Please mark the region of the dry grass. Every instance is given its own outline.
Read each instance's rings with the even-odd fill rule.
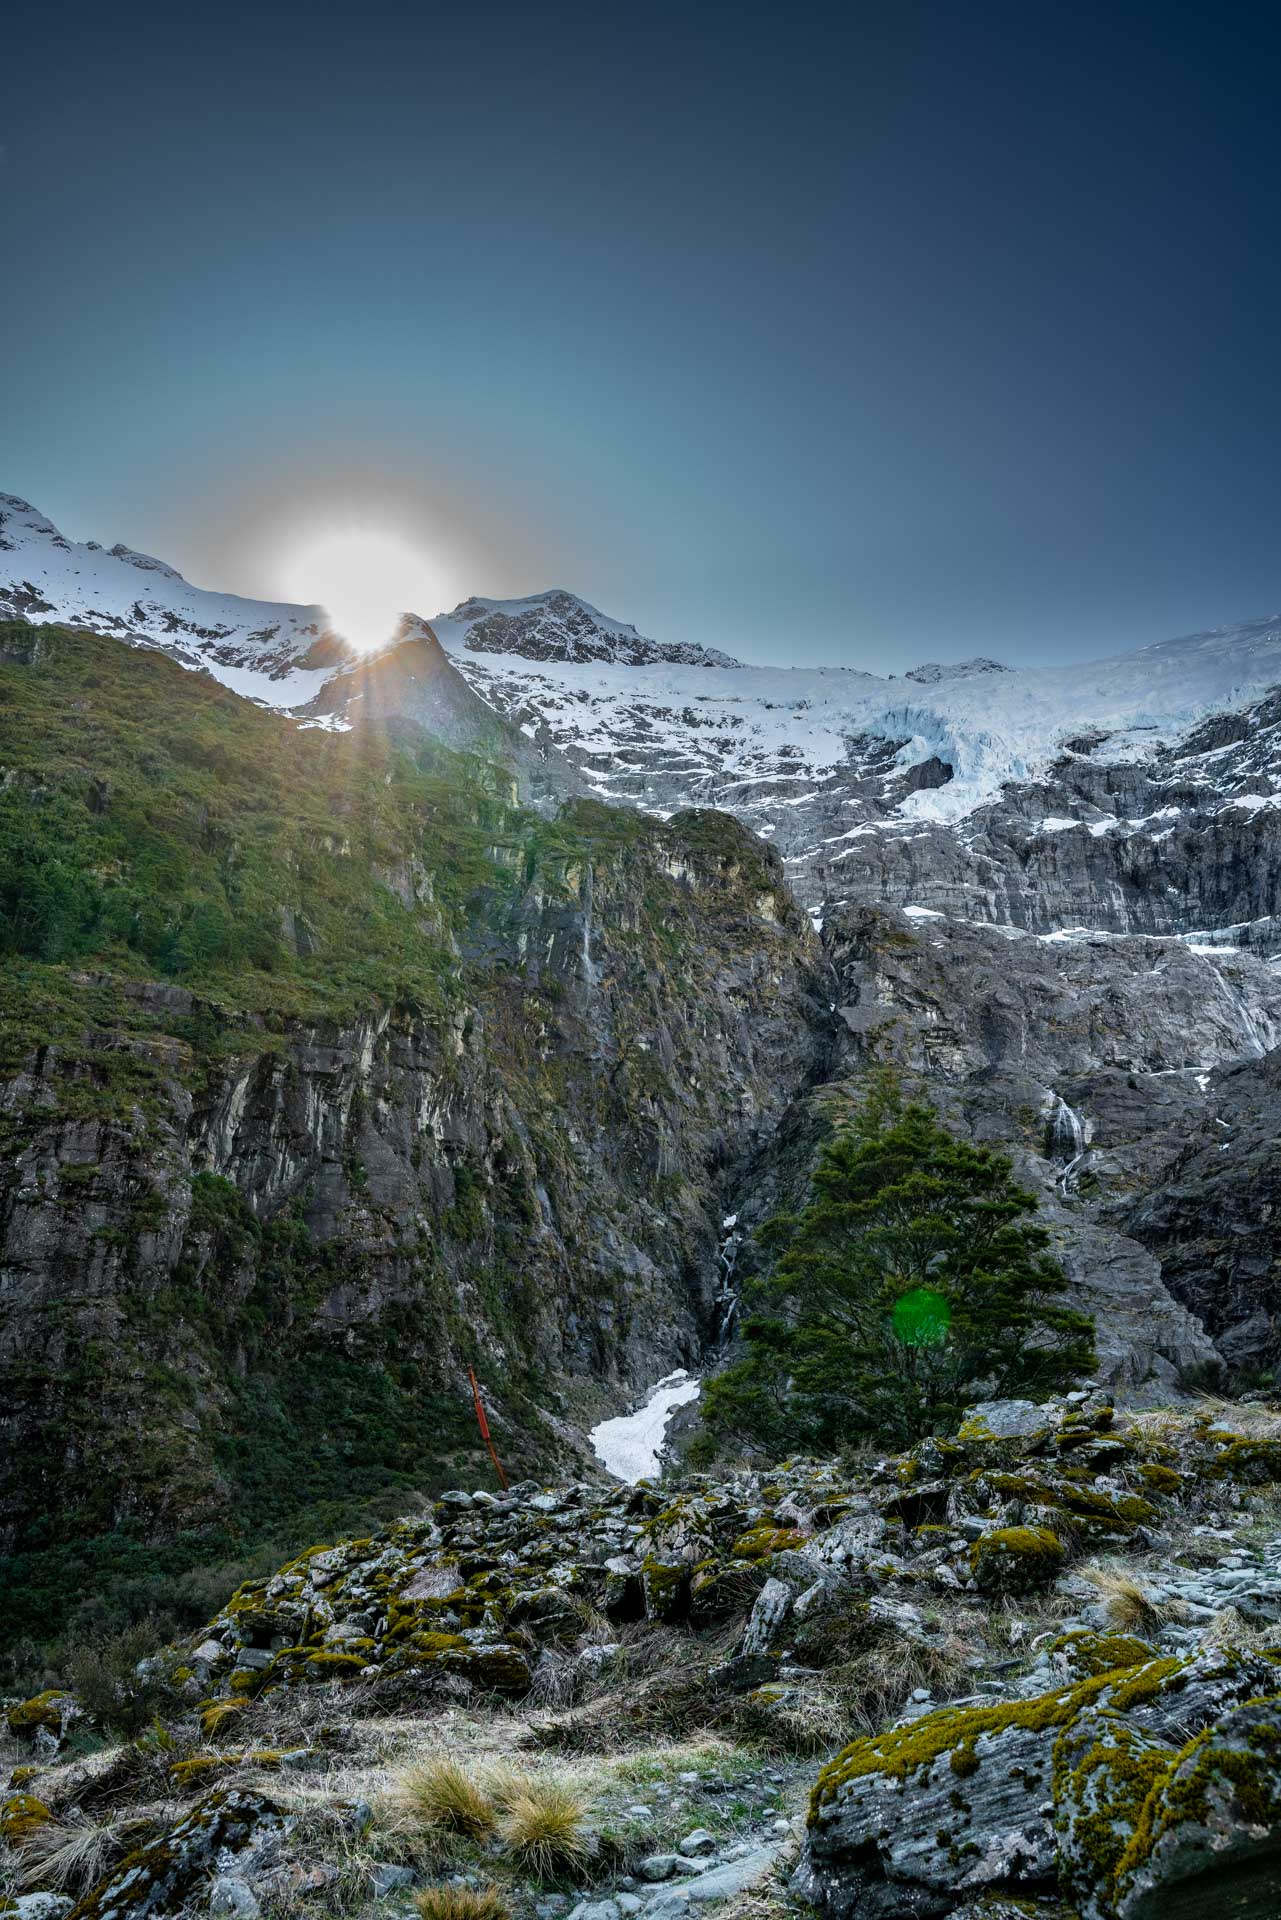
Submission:
[[[1126,1571],[1093,1565],[1080,1568],[1080,1576],[1101,1594],[1108,1619],[1115,1626],[1127,1632],[1140,1633],[1157,1631],[1177,1616],[1177,1608],[1156,1599],[1135,1576]]]
[[[497,1812],[489,1792],[474,1777],[454,1761],[441,1755],[407,1765],[393,1779],[389,1795],[401,1827],[423,1834],[459,1836],[472,1840],[488,1837],[497,1825]]]
[[[229,1698],[212,1701],[201,1710],[200,1717],[201,1731],[211,1739],[246,1712],[250,1703],[243,1699]]]
[[[510,1920],[511,1909],[500,1891],[493,1885],[478,1889],[466,1886],[446,1883],[427,1887],[413,1895],[413,1905],[422,1920]]]
[[[1281,1435],[1281,1411],[1267,1404],[1235,1402],[1206,1392],[1197,1396],[1196,1404],[1198,1412],[1207,1415],[1215,1422],[1252,1438],[1274,1438]]]
[[[510,1784],[499,1831],[504,1851],[521,1870],[540,1880],[582,1870],[594,1852],[586,1826],[588,1806],[583,1793],[565,1778],[530,1776]]]
[[[923,1688],[943,1700],[954,1694],[969,1672],[975,1644],[953,1631],[944,1631],[934,1640],[923,1642],[900,1635],[887,1636],[842,1666],[828,1670],[823,1679],[840,1706],[846,1728],[852,1722],[859,1731],[874,1732],[898,1716],[914,1691]]]
[[[63,1892],[84,1893],[99,1882],[119,1858],[139,1844],[143,1836],[152,1831],[156,1823],[149,1814],[133,1814],[113,1819],[52,1819],[40,1825],[24,1840],[19,1878],[23,1888],[48,1888]]]

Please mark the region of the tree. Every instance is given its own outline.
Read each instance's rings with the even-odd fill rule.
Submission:
[[[866,1439],[898,1443],[954,1428],[964,1405],[983,1398],[1045,1394],[1069,1385],[1094,1365],[1093,1322],[1061,1303],[1067,1281],[1047,1250],[1049,1234],[1033,1221],[1036,1197],[1014,1183],[1010,1159],[951,1135],[928,1104],[904,1104],[895,1082],[883,1075],[857,1118],[841,1126],[822,1148],[807,1203],[798,1214],[776,1216],[763,1231],[764,1242],[779,1252],[773,1271],[753,1289],[760,1309],[745,1322],[746,1357],[710,1382],[703,1403],[709,1434],[781,1452],[801,1447],[823,1450]]]

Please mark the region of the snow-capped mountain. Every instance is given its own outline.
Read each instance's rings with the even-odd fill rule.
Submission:
[[[1272,916],[1271,892],[1257,878],[1192,890],[1173,866],[1190,833],[1223,841],[1270,834],[1281,824],[1281,773],[1269,744],[1277,719],[1264,697],[1281,683],[1281,615],[1172,640],[1083,666],[1011,670],[985,657],[883,677],[851,669],[747,666],[712,648],[656,643],[561,588],[510,602],[474,597],[430,622],[413,616],[383,654],[358,657],[327,629],[323,609],[245,600],[194,588],[170,567],[124,548],[71,543],[26,502],[0,494],[0,616],[86,625],[169,653],[250,697],[329,727],[404,716],[468,744],[485,738],[489,711],[530,777],[527,790],[551,805],[577,784],[605,799],[669,814],[694,805],[725,808],[774,843],[808,904],[876,897],[1029,926],[1071,923],[1178,930],[1171,902],[1180,894],[1208,929]],[[1194,731],[1212,715],[1235,715],[1206,747]],[[1222,845],[1216,871],[1233,869]]]
[[[575,595],[559,588],[521,600],[501,601],[472,597],[432,623],[443,644],[451,650],[518,656],[525,659],[577,663],[596,661],[634,667],[662,664],[737,669],[740,663],[721,651],[692,644],[661,644],[639,634],[635,626],[615,621]]]
[[[467,648],[468,625],[445,617],[432,623],[462,674],[485,700],[577,764],[599,797],[667,813],[695,804],[731,810],[776,844],[809,899],[819,897],[811,867],[825,868],[847,842],[869,832],[919,833],[934,825],[954,826],[995,802],[1007,786],[1042,780],[1070,746],[1099,765],[1144,761],[1176,743],[1210,713],[1244,709],[1281,680],[1281,616],[1168,642],[1080,667],[1009,670],[984,660],[919,669],[899,679],[846,669],[689,666],[662,660],[637,668],[613,659],[536,658]]]
[[[277,707],[292,707],[313,698],[333,671],[348,660],[348,650],[328,629],[323,609],[259,601],[195,588],[166,563],[118,544],[107,550],[96,542],[73,543],[31,505],[14,495],[0,494],[0,618],[20,618],[36,623],[57,621],[115,635],[133,644],[159,648],[192,667],[203,667],[238,693]]]

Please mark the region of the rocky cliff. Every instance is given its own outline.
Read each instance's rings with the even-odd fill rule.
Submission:
[[[484,787],[469,764],[426,746],[427,774],[402,738],[352,743],[299,731],[170,666],[103,641],[48,632],[36,651],[11,643],[0,717],[43,714],[42,735],[8,733],[5,827],[15,848],[15,891],[5,1013],[0,1259],[5,1544],[18,1553],[54,1553],[87,1536],[173,1537],[198,1526],[232,1534],[313,1502],[430,1480],[476,1444],[465,1368],[474,1364],[513,1466],[581,1445],[579,1414],[698,1356],[714,1330],[719,1224],[793,1099],[824,1067],[832,1030],[822,953],[771,852],[724,815],[691,813],[663,823],[578,801],[550,827]],[[173,870],[172,927],[141,927],[134,887],[144,858]],[[266,819],[228,771],[274,759],[283,781]],[[371,822],[342,793],[346,781],[361,795],[403,792],[368,847]],[[317,853],[313,806],[327,792],[337,828]],[[32,1562],[22,1578],[30,1611],[44,1592]],[[259,920],[258,889],[271,892],[272,943]],[[167,714],[165,738],[153,731],[150,698]]]

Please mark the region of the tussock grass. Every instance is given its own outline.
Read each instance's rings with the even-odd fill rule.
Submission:
[[[1156,1599],[1135,1575],[1124,1570],[1092,1565],[1080,1568],[1080,1575],[1102,1595],[1107,1617],[1113,1625],[1126,1631],[1140,1634],[1155,1632],[1177,1616],[1177,1608]]]
[[[401,1825],[425,1834],[457,1836],[474,1840],[486,1838],[496,1829],[498,1815],[490,1792],[460,1765],[447,1757],[437,1756],[405,1766],[393,1779],[389,1796]]]
[[[969,1672],[969,1662],[975,1650],[971,1642],[950,1631],[927,1643],[899,1635],[885,1637],[839,1668],[830,1669],[824,1678],[839,1709],[844,1728],[852,1722],[858,1731],[873,1732],[898,1716],[914,1691],[923,1687],[943,1700],[952,1695]],[[820,1737],[829,1735],[828,1745],[841,1737],[841,1727],[820,1726],[816,1716],[809,1750],[822,1751]],[[807,1705],[802,1718],[807,1725],[811,1718]]]
[[[592,1856],[593,1847],[586,1825],[588,1804],[582,1792],[566,1778],[529,1776],[511,1784],[498,1832],[505,1854],[523,1871],[540,1880],[581,1870]]]
[[[24,1889],[38,1888],[77,1893],[87,1892],[105,1876],[112,1866],[152,1831],[155,1823],[148,1815],[135,1814],[113,1819],[52,1819],[33,1829],[23,1842],[19,1882]]]
[[[207,1737],[212,1738],[247,1711],[249,1704],[246,1700],[234,1698],[212,1700],[200,1710],[200,1728]]]
[[[429,1886],[413,1895],[413,1905],[422,1920],[510,1920],[511,1909],[499,1889],[492,1885],[478,1889],[466,1886],[446,1883]]]

